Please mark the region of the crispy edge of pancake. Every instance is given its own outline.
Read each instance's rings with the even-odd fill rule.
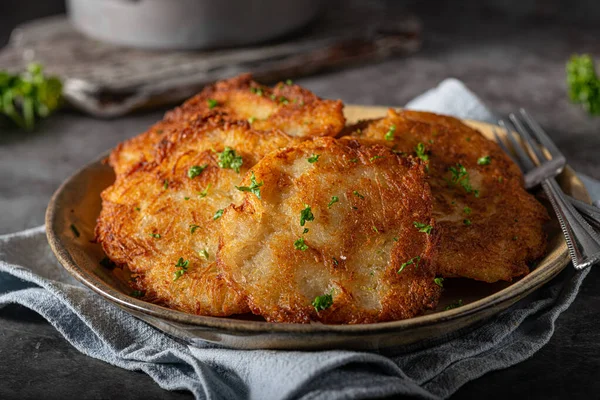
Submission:
[[[440,273],[446,277],[462,277],[489,282],[501,280],[510,281],[529,272],[528,264],[542,257],[546,250],[546,236],[543,224],[549,220],[547,209],[524,189],[522,175],[519,169],[497,144],[455,118],[426,112],[408,111],[397,111],[390,109],[386,118],[360,122],[345,129],[343,134],[383,143],[399,151],[414,154],[417,143],[422,143],[430,160],[432,171],[432,190],[435,200],[434,212],[436,218],[457,215],[457,207],[470,209],[472,213],[463,215],[458,222],[438,220],[441,232]],[[459,185],[452,186],[446,182],[453,177],[446,169],[457,164],[463,165],[483,186],[480,198],[476,198],[473,193],[468,193]],[[503,211],[495,217],[481,224],[477,222],[477,215],[486,215],[489,200]],[[492,161],[491,165],[478,165],[478,157],[489,155]],[[393,140],[384,140],[392,125],[395,129]],[[445,149],[436,154],[435,150],[441,139]],[[472,235],[464,232],[470,228],[479,234]],[[455,198],[456,206],[450,202],[449,198]],[[409,134],[411,138],[406,139],[403,134]]]
[[[437,236],[431,214],[432,200],[421,162],[413,158],[398,157],[384,146],[361,146],[358,141],[319,138],[268,155],[247,174],[242,185],[251,186],[251,177],[260,186],[261,198],[252,193],[246,193],[242,204],[229,206],[221,219],[223,233],[218,254],[218,263],[239,292],[247,294],[251,310],[272,322],[306,323],[313,321],[328,323],[366,323],[411,318],[437,305],[441,289],[434,281],[436,273],[430,260],[435,256]],[[339,192],[340,184],[353,173],[361,175],[359,181],[339,194],[339,201],[328,208],[332,193]],[[330,308],[317,312],[311,303],[316,296],[333,293],[333,304]],[[380,295],[378,308],[361,309],[354,299]],[[314,219],[303,226],[299,223],[300,210],[310,203]],[[414,227],[414,218],[433,225],[432,234],[421,233]],[[294,241],[302,236],[309,247],[306,251],[295,249]],[[421,256],[420,263],[405,265],[401,274],[397,271],[415,255]],[[302,174],[294,178],[298,167],[310,170],[316,168],[318,173]],[[382,290],[375,295],[360,284],[374,285],[373,290]],[[321,155],[315,163],[309,163],[307,159],[314,154]],[[372,275],[365,268],[371,262]],[[406,203],[398,207],[399,197]],[[353,190],[360,189],[364,193],[357,195]],[[299,280],[307,286],[300,289]],[[321,190],[323,185],[329,188],[325,192]],[[378,173],[366,175],[369,171]]]
[[[250,130],[249,123],[242,121],[231,122],[217,116],[203,118],[184,130],[176,132],[177,140],[165,142],[160,149],[160,159],[144,164],[124,175],[117,177],[116,182],[102,193],[103,205],[96,227],[97,240],[111,260],[130,269],[135,279],[131,284],[135,289],[144,291],[146,300],[194,314],[224,316],[248,312],[245,296],[230,289],[214,261],[218,244],[218,226],[213,217],[216,210],[228,206],[231,202],[226,198],[218,204],[210,201],[212,193],[241,198],[241,193],[234,187],[243,179],[243,174],[268,152],[299,141],[277,131],[269,133]],[[235,170],[219,168],[218,155],[226,146],[233,147],[244,160],[239,175]],[[189,271],[173,282],[178,256],[189,262]],[[202,242],[212,241],[213,245],[209,252],[209,260],[203,260],[196,247]],[[191,178],[186,173],[194,165],[207,166],[198,176]],[[210,185],[206,198],[197,196]],[[190,232],[191,225],[198,225],[197,232]],[[225,179],[230,189],[221,187]],[[149,234],[160,234],[159,239]]]
[[[109,156],[108,161],[118,175],[125,173],[141,162],[149,162],[153,160],[153,147],[168,134],[184,128],[197,119],[207,115],[218,114],[232,122],[242,120],[253,120],[254,129],[266,131],[279,130],[292,136],[306,137],[319,136],[334,136],[345,127],[345,119],[343,113],[343,105],[341,101],[323,100],[300,86],[281,83],[272,88],[253,82],[251,74],[244,74],[237,77],[215,83],[207,87],[198,94],[189,99],[180,106],[166,113],[164,118],[145,132],[117,145]]]

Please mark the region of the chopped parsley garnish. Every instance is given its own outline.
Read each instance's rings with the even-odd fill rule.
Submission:
[[[224,209],[220,209],[216,211],[213,217],[213,220],[217,220],[218,219],[223,215]]]
[[[392,125],[389,129],[387,133],[385,135],[385,140],[389,141],[393,141],[396,129],[396,125]]]
[[[339,202],[339,197],[335,196],[333,196],[332,195],[331,200],[328,204],[328,208],[331,208],[332,205],[338,202]]]
[[[256,119],[255,117],[251,117],[247,119],[247,120],[249,124],[253,124],[253,121],[254,123]]]
[[[136,212],[137,211],[141,211],[141,208],[139,207],[135,207]]]
[[[463,221],[464,225],[469,226],[472,224],[470,220],[471,219],[464,219]]]
[[[436,277],[434,280],[434,283],[443,288],[443,284],[444,278],[440,277]]]
[[[173,282],[180,278],[183,274],[187,272],[189,265],[189,260],[184,260],[181,256],[175,265],[176,268],[180,268],[176,272],[175,270]]]
[[[370,160],[371,162],[377,159],[382,158],[383,158],[382,156],[378,155],[371,157]]]
[[[354,158],[349,160],[351,161],[349,162],[356,163],[358,162],[358,158]]]
[[[489,165],[491,162],[491,158],[489,155],[487,156],[480,157],[477,161],[477,164],[480,165]]]
[[[456,301],[456,302],[449,305],[445,308],[446,311],[449,310],[460,307],[464,304],[463,303],[462,299],[460,299]]]
[[[355,190],[354,192],[353,190],[353,194],[361,199],[364,199],[364,196],[359,193],[359,192]]]
[[[294,82],[290,79],[288,79],[285,81],[286,85],[291,86],[293,83]]]
[[[471,208],[467,207],[464,207],[463,210],[464,213],[468,215],[471,214],[472,211]]]
[[[514,241],[518,240],[518,236],[513,236],[512,239]]]
[[[116,263],[115,263],[106,256],[101,260],[100,260],[99,264],[104,267],[109,269],[113,269],[116,267]]]
[[[504,178],[501,176],[498,177],[498,182],[501,183],[502,183]]]
[[[133,297],[140,298],[144,296],[146,292],[138,290],[135,290],[131,292],[131,296]]]
[[[243,161],[242,157],[236,154],[235,150],[227,146],[226,146],[222,152],[218,153],[218,163],[219,167],[226,169],[232,169],[239,173],[242,165]]]
[[[163,189],[166,189],[164,190],[168,189],[169,183],[168,179],[165,179],[163,182]]]
[[[372,230],[376,233],[379,233],[379,231],[377,227],[376,226],[372,226]]]
[[[413,224],[418,230],[420,232],[427,233],[425,234],[430,234],[433,228],[431,225],[414,221]]]
[[[71,230],[75,236],[76,237],[80,237],[80,233],[74,224],[71,224],[70,227]]]
[[[419,256],[417,256],[410,259],[406,262],[402,264],[400,268],[397,272],[397,273],[401,273],[405,268],[406,267],[410,265],[415,265],[415,268],[418,268],[419,263],[421,259],[421,257]]]
[[[317,162],[320,156],[321,155],[315,154],[312,155],[312,156],[307,159],[307,160],[309,163],[313,163]]]
[[[300,226],[304,226],[306,221],[312,221],[314,220],[314,216],[311,210],[311,207],[306,204],[305,205],[305,209],[303,209],[300,213]]]
[[[474,193],[475,197],[479,197],[479,191],[473,189],[470,183],[469,175],[466,169],[462,164],[458,163],[457,165],[449,168],[451,175],[451,181],[447,181],[452,185],[459,184],[464,188],[467,193]]]
[[[339,261],[334,257],[332,257],[333,264],[336,266],[339,265]]]
[[[276,98],[275,94],[271,94],[270,97],[272,100],[275,100]]]
[[[259,96],[261,96],[263,95],[263,91],[262,88],[258,87],[250,87],[250,92]]]
[[[236,186],[237,189],[243,192],[249,192],[254,194],[258,197],[257,198],[261,199],[260,187],[262,187],[264,183],[264,181],[259,183],[256,182],[256,180],[254,172],[252,172],[251,179],[251,185],[249,186]]]
[[[324,310],[332,306],[333,304],[333,298],[332,294],[326,294],[318,296],[313,300],[312,304],[317,312]]]
[[[199,197],[203,198],[206,197],[211,186],[211,184],[207,184],[209,185],[203,190],[204,191],[198,192]]]
[[[398,237],[394,237],[393,239],[396,243],[397,241],[398,243],[399,239]]]
[[[204,249],[199,252],[201,257],[202,257],[206,260],[209,260],[209,254],[207,249]]]
[[[186,201],[188,201],[190,198],[191,197],[185,196],[184,199]]]
[[[159,239],[161,238],[161,235],[158,233],[151,233],[148,235],[154,238]]]
[[[309,247],[305,244],[303,236],[294,242],[294,246],[296,250],[306,251]]]
[[[195,165],[189,168],[187,174],[190,179],[192,179],[199,175],[206,169],[208,165],[206,164],[205,164],[201,166],[197,165]]]
[[[467,142],[470,142],[471,140],[470,136],[469,138],[468,136],[466,139]]]
[[[190,227],[190,233],[192,234],[201,226],[194,224],[192,224],[188,227]]]
[[[209,109],[212,109],[219,105],[218,101],[214,99],[208,99],[207,102]]]
[[[282,96],[280,96],[279,101],[282,104],[288,104],[289,102],[289,101],[286,97]]]
[[[591,115],[600,115],[600,79],[597,74],[593,58],[588,54],[573,55],[567,63],[566,68],[568,91],[569,98],[573,103],[582,104],[583,108]]]
[[[419,142],[415,148],[415,152],[418,158],[419,158],[424,161],[428,161],[429,159],[429,155],[426,154],[426,150],[424,144],[421,142]]]
[[[308,233],[309,231],[309,229],[308,228],[304,228],[303,233],[304,234]]]

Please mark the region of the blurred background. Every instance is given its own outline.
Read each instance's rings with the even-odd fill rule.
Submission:
[[[308,0],[297,1],[123,0],[24,0],[0,2],[0,70],[18,74],[33,61],[42,63],[45,74],[57,76],[61,80],[65,106],[47,118],[35,120],[35,129],[26,130],[0,125],[0,211],[0,234],[43,224],[44,210],[52,193],[66,177],[124,139],[136,135],[161,118],[164,111],[200,90],[205,83],[250,71],[265,84],[289,78],[326,98],[338,98],[349,104],[400,106],[449,77],[459,78],[499,116],[522,106],[527,108],[549,132],[578,171],[600,179],[600,165],[596,159],[600,151],[600,117],[591,117],[582,107],[569,101],[565,66],[572,54],[587,54],[600,61],[600,2],[555,0],[368,1]],[[71,10],[70,21],[64,14]]]

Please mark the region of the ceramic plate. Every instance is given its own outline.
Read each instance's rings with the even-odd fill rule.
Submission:
[[[569,258],[566,244],[556,221],[549,223],[547,227],[549,238],[547,254],[528,275],[511,283],[489,284],[462,279],[449,279],[444,282],[445,290],[438,308],[419,317],[399,321],[359,325],[283,324],[269,323],[252,316],[222,318],[192,315],[162,307],[130,296],[131,289],[108,270],[98,263],[104,256],[100,245],[93,243],[95,222],[101,208],[100,192],[115,181],[112,169],[102,163],[104,156],[86,166],[62,184],[51,199],[46,215],[46,224],[49,243],[61,264],[76,278],[91,289],[125,310],[168,334],[193,344],[200,341],[208,341],[235,348],[248,349],[328,349],[332,348],[375,349],[404,346],[423,340],[443,336],[483,321],[512,305],[553,278],[569,264]],[[571,169],[566,168],[559,180],[565,192],[586,202],[591,201],[584,186]],[[346,106],[345,113],[349,123],[362,119],[385,116],[387,107]],[[493,138],[491,125],[470,121],[464,121],[489,138]],[[463,301],[464,306],[445,311],[445,307],[459,299]],[[76,225],[81,236],[76,236],[70,227]]]

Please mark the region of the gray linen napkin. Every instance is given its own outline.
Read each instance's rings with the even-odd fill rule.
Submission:
[[[265,351],[245,351],[220,348],[212,344],[195,347],[183,345],[123,311],[77,283],[65,272],[53,256],[46,241],[44,227],[33,229],[0,237],[0,305],[17,303],[36,311],[64,335],[72,345],[85,354],[129,370],[141,370],[149,375],[163,388],[169,390],[190,390],[198,399],[352,399],[402,395],[433,399],[448,397],[464,384],[490,371],[508,367],[526,359],[547,343],[553,332],[555,320],[573,301],[587,272],[576,272],[569,267],[550,283],[477,329],[458,333],[430,342],[384,354],[334,350],[318,352]],[[461,117],[488,119],[492,116],[474,95],[456,80],[447,80],[432,92],[408,104],[416,108],[456,114]],[[598,194],[600,183],[590,182]],[[453,108],[457,104],[463,104],[462,109]]]

